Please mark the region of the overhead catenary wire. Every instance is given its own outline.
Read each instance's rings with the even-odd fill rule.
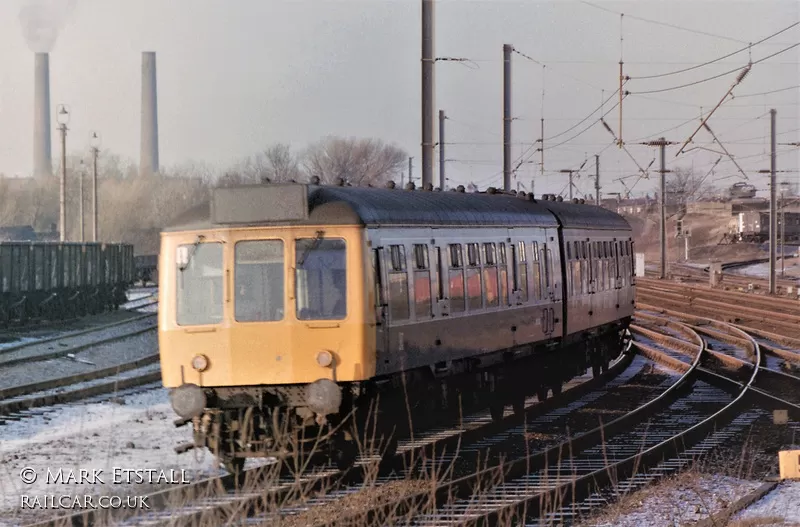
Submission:
[[[657,93],[672,91],[689,87],[714,80],[731,74],[741,70],[741,68],[736,68],[707,78],[680,85],[667,88],[630,92],[631,95],[637,95]],[[752,62],[750,65],[756,65],[778,55],[800,46],[800,42],[798,42],[760,59]]]
[[[628,14],[624,14],[629,18],[640,21],[692,33],[710,37],[722,39],[739,43],[746,44],[748,42],[731,37],[715,34],[708,32],[688,28],[660,21],[653,20]],[[585,0],[579,0],[580,2],[597,9],[621,16],[622,13],[611,9],[594,4]]]
[[[639,80],[659,78],[683,73],[704,67],[718,62],[743,52],[751,50],[753,46],[758,45],[779,35],[799,25],[800,25],[800,22],[796,22],[758,41],[725,55],[709,61],[686,68],[662,73],[642,76],[631,76],[631,80]]]

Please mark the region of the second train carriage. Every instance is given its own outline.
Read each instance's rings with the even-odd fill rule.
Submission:
[[[173,409],[194,431],[193,447],[209,447],[231,471],[240,469],[245,457],[287,454],[280,434],[308,428],[311,433],[331,433],[331,455],[344,464],[353,460],[353,442],[336,429],[354,406],[362,409],[378,395],[414,399],[424,404],[454,391],[483,398],[498,419],[507,403],[520,412],[527,392],[536,391],[541,399],[590,366],[598,372],[620,351],[623,335],[633,313],[632,239],[630,225],[616,213],[597,207],[496,195],[317,186],[292,184],[215,189],[211,202],[196,208],[163,233],[160,257],[159,338],[163,384],[171,390]],[[397,417],[382,420],[388,427]]]
[[[133,246],[128,244],[34,242],[0,242],[0,323],[37,318],[57,319],[113,310],[126,301],[125,292],[134,280]]]

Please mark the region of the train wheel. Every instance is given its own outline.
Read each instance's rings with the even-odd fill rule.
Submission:
[[[552,393],[554,397],[560,395],[562,392],[562,383],[558,383],[551,386]]]
[[[592,367],[592,373],[594,378],[596,378],[600,376],[602,372],[601,371],[601,366],[599,365],[593,364]]]

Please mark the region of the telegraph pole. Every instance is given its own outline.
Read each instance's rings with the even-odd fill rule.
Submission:
[[[511,191],[511,123],[512,119],[511,112],[511,55],[513,48],[511,44],[503,44],[503,54],[504,66],[503,71],[504,75],[503,112],[503,141],[504,145],[503,156],[503,182],[505,191]]]
[[[595,179],[596,201],[596,205],[599,206],[601,205],[600,192],[600,174],[599,155],[595,155],[596,159],[596,175]]]
[[[439,110],[439,170],[440,190],[443,191],[445,190],[445,126],[444,122],[446,118],[444,110]]]
[[[421,63],[422,73],[421,77],[422,87],[422,177],[421,185],[424,189],[428,182],[432,184],[433,176],[434,139],[433,135],[434,117],[433,113],[434,95],[434,66],[435,62],[434,49],[434,0],[421,0],[422,6],[422,29],[421,48],[422,56]],[[409,171],[409,181],[411,181],[411,175]]]
[[[563,169],[558,171],[560,172],[558,173],[564,173],[569,174],[569,196],[570,202],[573,198],[573,173],[574,173],[581,169],[576,170],[568,169]]]
[[[59,228],[60,234],[60,242],[66,242],[66,232],[67,228],[66,223],[66,139],[67,125],[70,115],[65,105],[60,105],[57,114],[57,120],[61,134],[61,167],[60,190],[60,224]]]
[[[97,162],[99,151],[100,138],[96,132],[93,132],[90,140],[93,159],[92,204],[93,202],[93,241],[98,242],[98,211],[97,188]]]
[[[79,180],[79,213],[80,221],[79,219],[80,231],[80,239],[81,243],[85,243],[85,233],[84,210],[84,176],[85,164],[82,158],[80,164],[80,168],[78,172]]]
[[[769,251],[770,255],[769,268],[769,294],[775,294],[776,290],[776,247],[777,225],[777,213],[776,200],[777,196],[776,181],[776,109],[770,109],[771,125],[771,143],[770,166],[770,216],[769,239]]]
[[[666,185],[665,174],[672,171],[666,169],[665,148],[668,145],[677,144],[666,140],[663,136],[659,140],[642,143],[643,145],[660,147],[660,189],[659,193],[660,211],[660,279],[666,279]]]

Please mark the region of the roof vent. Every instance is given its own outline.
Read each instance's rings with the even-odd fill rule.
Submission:
[[[394,189],[396,188],[396,184],[395,181],[391,180],[389,180],[386,184],[386,188],[390,189]]]
[[[582,198],[582,199],[579,200],[580,204],[585,204],[586,202],[585,203],[585,199]]]
[[[320,183],[320,179],[318,176],[314,176],[310,179],[310,183],[313,185],[319,185]]]
[[[345,185],[345,179],[340,177],[336,179],[336,186],[340,186],[340,187]]]
[[[527,200],[532,202],[536,202],[535,198],[533,193],[528,193],[526,197]]]
[[[486,192],[489,194],[495,194],[497,193],[497,189],[494,187],[488,187]]]
[[[432,183],[427,183],[424,187],[424,189],[422,190],[429,191],[433,191],[433,187],[434,188]]]
[[[465,189],[464,185],[458,185],[457,190],[457,192],[461,193],[465,193]]]
[[[559,202],[563,202],[563,197],[559,195],[557,198],[558,203]]]
[[[408,182],[405,187],[405,190],[415,190],[415,186],[414,182]]]
[[[579,199],[577,198],[573,198],[572,201],[573,204],[577,204],[579,203]]]

